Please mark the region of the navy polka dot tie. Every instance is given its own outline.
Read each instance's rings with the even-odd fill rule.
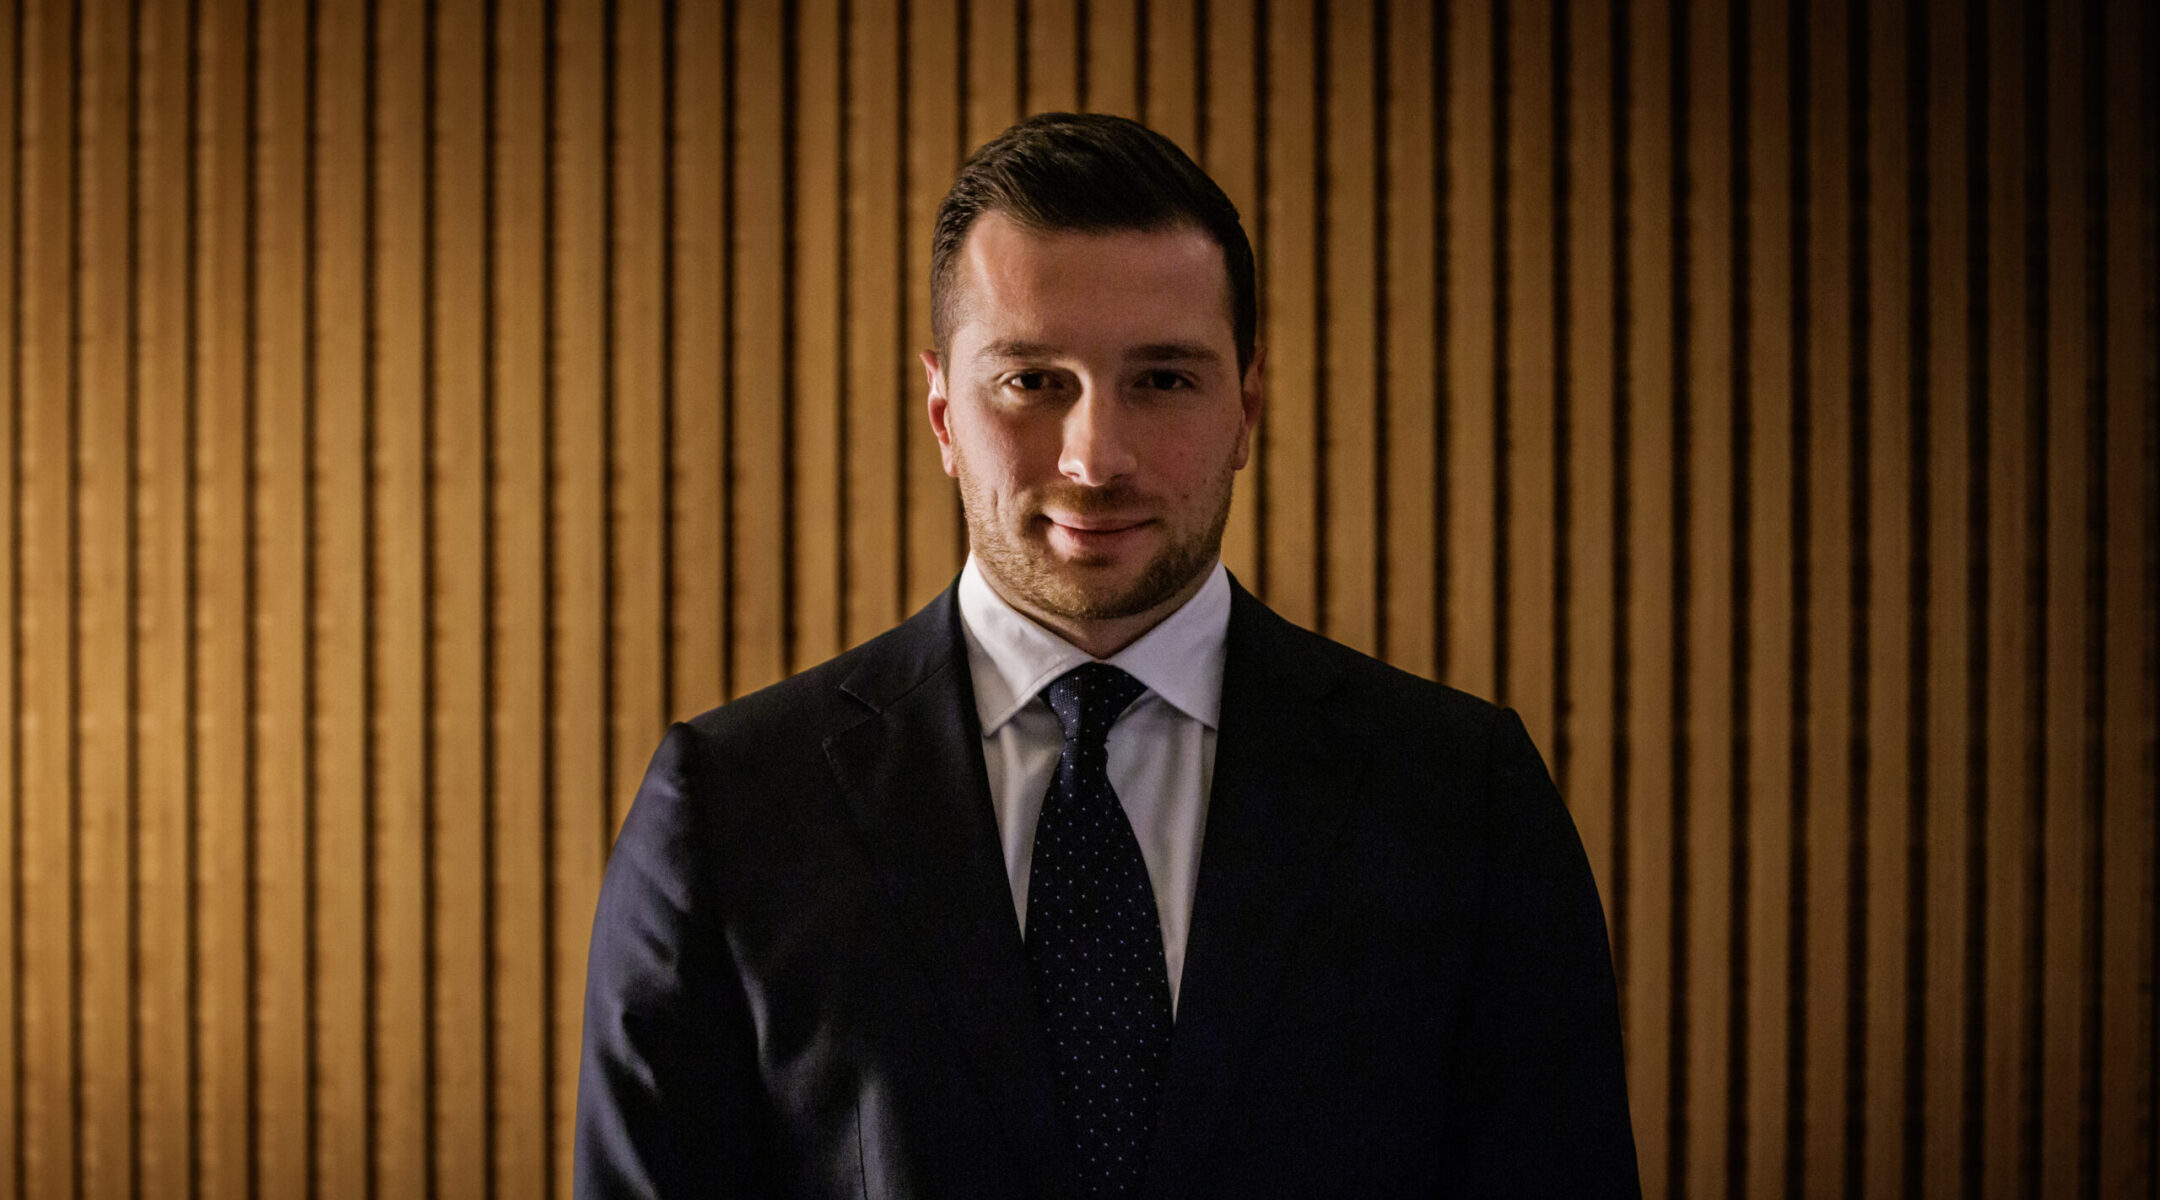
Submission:
[[[1041,693],[1062,722],[1065,742],[1039,819],[1030,873],[1025,946],[1040,1013],[1052,1052],[1058,1109],[1075,1147],[1081,1192],[1090,1196],[1122,1196],[1138,1191],[1162,1094],[1172,1026],[1172,1010],[1159,920],[1141,849],[1107,775],[1107,735],[1114,721],[1146,688],[1119,668],[1090,662],[1058,678]]]

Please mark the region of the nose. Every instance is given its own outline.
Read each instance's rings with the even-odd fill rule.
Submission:
[[[1066,478],[1085,486],[1101,486],[1136,470],[1137,460],[1122,404],[1089,385],[1065,415],[1059,469]]]

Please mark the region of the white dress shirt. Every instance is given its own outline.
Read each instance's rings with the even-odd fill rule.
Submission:
[[[1231,596],[1226,572],[1219,562],[1196,595],[1133,643],[1106,660],[1139,680],[1148,690],[1119,717],[1107,735],[1107,771],[1142,850],[1160,919],[1171,999],[1175,1012],[1189,928],[1215,750]],[[990,789],[1017,916],[1025,930],[1029,874],[1037,821],[1063,745],[1062,726],[1039,692],[1062,674],[1094,659],[1012,607],[991,587],[970,555],[957,587]]]

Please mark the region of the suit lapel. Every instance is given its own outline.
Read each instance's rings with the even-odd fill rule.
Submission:
[[[1272,1012],[1280,980],[1319,867],[1329,853],[1349,799],[1358,794],[1355,755],[1348,750],[1348,731],[1336,729],[1320,699],[1334,683],[1334,669],[1314,648],[1312,636],[1290,626],[1238,586],[1233,593],[1220,727],[1188,949],[1149,1193],[1161,1195],[1190,1192],[1225,1109],[1235,1101],[1249,1047]]]
[[[1056,1128],[1049,1067],[1033,1021],[1022,948],[985,773],[980,731],[951,589],[869,653],[841,687],[870,708],[872,715],[826,739],[826,750],[888,893],[899,913],[917,959],[944,1007],[955,1039],[1005,1126],[1020,1161],[1037,1174],[1040,1195],[1068,1192],[1067,1151]]]

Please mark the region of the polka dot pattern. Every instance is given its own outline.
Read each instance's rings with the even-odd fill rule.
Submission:
[[[1172,1011],[1159,919],[1141,849],[1107,775],[1107,736],[1115,720],[1146,688],[1118,667],[1091,662],[1061,676],[1041,693],[1062,723],[1065,741],[1039,820],[1029,878],[1025,945],[1041,1018],[1051,1046],[1059,1112],[1072,1138],[1083,1195],[1122,1196],[1136,1193],[1144,1172],[1163,1089],[1172,1025]]]

